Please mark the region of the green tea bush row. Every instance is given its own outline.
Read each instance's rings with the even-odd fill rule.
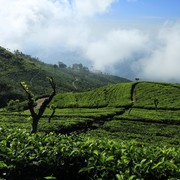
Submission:
[[[171,84],[167,83],[161,83],[145,82],[141,82],[136,85],[135,92],[136,99],[135,106],[138,107],[151,108],[151,109],[155,107],[154,103],[154,99],[158,99],[158,108],[165,109],[179,109],[180,105],[180,101],[179,97],[180,93],[180,89],[178,85]]]
[[[120,83],[122,84],[118,84],[101,87],[94,90],[80,93],[69,93],[59,94],[54,98],[53,102],[58,108],[73,107],[79,107],[94,108],[105,107],[109,106],[112,107],[116,107],[129,106],[131,103],[131,91],[132,83]]]
[[[154,122],[168,124],[180,124],[180,110],[175,111],[167,110],[159,110],[157,111],[148,109],[132,108],[132,109],[130,113],[127,111],[121,116],[115,116],[114,119],[122,119],[138,121],[150,122]]]
[[[180,148],[154,147],[141,145],[134,142],[120,142],[118,143],[111,140],[94,138],[85,135],[81,136],[73,135],[69,136],[65,135],[56,135],[52,133],[48,134],[35,134],[31,135],[26,131],[18,129],[0,129],[0,177],[6,179],[41,179],[45,178],[70,179],[125,179],[178,179],[180,176]]]
[[[179,146],[180,142],[180,126],[178,125],[173,125],[157,123],[142,122],[125,120],[112,120],[114,121],[109,121],[104,123],[104,124],[100,129],[89,132],[93,137],[98,132],[97,136],[100,137],[105,137],[105,136],[109,139],[114,139],[115,141],[128,140],[135,140],[139,143],[143,143],[144,144],[157,146],[158,145],[164,145],[171,146],[176,147],[174,146]]]
[[[48,119],[51,112],[47,107],[47,109],[44,116],[41,119],[38,126],[39,131],[44,132],[68,133],[71,132],[78,130],[86,129],[94,123],[98,123],[100,121],[105,121],[112,117],[116,115],[124,112],[124,109],[120,108],[113,108],[110,107],[106,108],[91,109],[83,108],[71,108],[57,109],[55,114],[52,118],[50,123],[48,123]],[[32,120],[31,120],[29,111],[25,111],[20,113],[14,112],[7,112],[5,111],[0,113],[0,127],[5,127],[10,128],[15,127],[23,129],[26,129],[30,131],[31,127]]]

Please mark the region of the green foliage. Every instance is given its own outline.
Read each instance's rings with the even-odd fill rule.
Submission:
[[[148,180],[151,179],[168,179],[177,180],[180,176],[180,150],[179,146],[180,142],[180,109],[179,90],[180,86],[177,84],[155,83],[140,82],[136,83],[125,83],[105,86],[89,91],[81,93],[74,93],[70,92],[57,94],[52,103],[46,110],[39,124],[39,128],[40,133],[36,135],[30,135],[25,129],[30,129],[30,124],[28,120],[30,114],[29,111],[23,111],[19,116],[18,112],[8,112],[0,109],[0,178],[9,179],[21,179],[29,177],[31,179],[112,179],[124,180],[129,179],[135,180],[140,179]],[[46,121],[54,107],[56,110],[50,124]],[[155,107],[155,99],[158,99],[157,110]],[[131,114],[127,113],[131,108]],[[76,131],[78,134],[72,133]],[[17,129],[10,129],[15,127]],[[62,135],[58,133],[67,134]]]
[[[124,109],[117,108],[113,108],[107,107],[109,108],[90,109],[86,108],[68,108],[60,109],[56,108],[56,111],[54,115],[51,119],[51,123],[49,124],[47,120],[52,112],[52,110],[47,108],[44,114],[44,115],[39,123],[39,131],[48,132],[57,132],[65,133],[72,132],[76,130],[82,130],[92,126],[93,123],[97,123],[102,120],[102,121],[106,121],[107,120],[111,117],[124,111]],[[29,123],[30,112],[28,111],[21,112],[21,114],[14,112],[13,113],[7,112],[2,111],[1,113],[0,111],[0,128],[1,126],[5,127],[10,128],[14,127],[26,129],[26,130],[30,129],[30,121]]]
[[[179,99],[180,91],[180,85],[174,84],[163,83],[141,82],[142,83],[138,83],[135,89],[136,95],[136,100],[135,107],[138,107],[155,109],[154,106],[154,99],[158,99],[158,109],[180,109],[180,97]]]
[[[87,107],[92,108],[107,107],[115,107],[130,106],[131,104],[131,91],[132,83],[122,83],[120,84],[110,85],[98,88],[94,90],[80,93],[69,93],[61,94],[61,93],[56,96],[55,97],[53,103],[57,105],[57,107],[61,108],[68,107]]]
[[[15,100],[17,99],[22,100],[23,98],[23,96],[20,91],[16,91],[16,89],[13,89],[13,87],[7,83],[5,82],[7,82],[6,79],[2,78],[0,80],[0,103],[1,101],[0,105],[0,109],[1,107],[5,107],[10,100]]]
[[[178,125],[163,124],[157,123],[152,123],[135,121],[123,120],[116,120],[116,119],[111,121],[105,122],[103,126],[99,129],[89,132],[91,136],[99,137],[99,138],[103,137],[107,137],[107,139],[114,139],[115,141],[128,140],[134,140],[141,144],[153,145],[154,146],[165,145],[175,147],[175,146],[179,146],[180,142],[180,126]]]
[[[116,143],[115,141],[104,139],[99,139],[86,136],[79,136],[73,135],[69,136],[65,135],[58,135],[51,133],[46,135],[44,134],[34,134],[30,136],[30,134],[23,130],[10,130],[0,128],[0,147],[1,151],[0,155],[1,159],[0,164],[0,177],[7,179],[41,179],[44,177],[51,177],[59,179],[174,179],[178,179],[180,175],[180,148],[155,147],[140,145],[134,142],[120,142]]]
[[[31,93],[26,83],[25,82],[21,82],[20,84],[26,92]]]
[[[23,110],[23,108],[20,103],[19,100],[10,100],[8,103],[7,107],[6,108],[7,111],[15,111],[19,112]]]
[[[116,116],[117,119],[123,119],[139,121],[153,122],[169,124],[180,124],[180,110],[159,110],[157,111],[153,109],[147,109],[133,108],[130,115],[129,116],[128,112],[125,113],[121,116]]]
[[[51,91],[46,80],[46,77],[53,77],[57,85],[57,90],[62,92],[63,91],[67,92],[74,91],[85,91],[94,88],[109,84],[112,84],[129,81],[129,80],[115,76],[106,75],[102,74],[98,74],[88,71],[83,68],[77,71],[70,68],[56,68],[57,66],[47,64],[43,63],[37,59],[18,51],[18,50],[12,53],[5,49],[0,46],[0,64],[1,70],[0,74],[1,78],[0,83],[0,100],[4,102],[0,107],[2,107],[6,105],[8,101],[18,99],[22,100],[26,96],[22,92],[22,90],[19,85],[19,82],[27,82],[28,87],[36,94],[40,95],[48,93]],[[73,83],[77,78],[78,80],[76,83],[77,89],[74,88]]]

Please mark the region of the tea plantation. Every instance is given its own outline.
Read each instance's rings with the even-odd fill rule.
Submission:
[[[176,180],[180,179],[180,89],[180,85],[176,84],[145,82],[136,82],[134,83],[124,83],[106,86],[91,91],[74,93],[65,93],[57,94],[53,100],[52,104],[57,107],[54,115],[48,124],[48,119],[51,113],[51,108],[46,109],[45,113],[38,125],[38,134],[30,134],[31,124],[31,118],[28,110],[20,111],[10,111],[11,107],[0,110],[0,179],[94,179],[106,179],[127,180],[148,179],[167,179]]]

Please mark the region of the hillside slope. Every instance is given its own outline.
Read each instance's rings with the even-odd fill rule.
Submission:
[[[56,95],[53,101],[53,103],[57,105],[57,107],[61,108],[66,107],[79,107],[96,108],[110,106],[115,106],[117,107],[122,106],[126,106],[130,104],[131,104],[131,91],[132,83],[120,83],[122,84],[109,85],[101,87],[91,91],[86,92],[74,93],[70,92],[70,93],[61,93]]]
[[[163,109],[172,109],[176,110],[177,108],[179,111],[180,107],[180,84],[161,83],[151,82],[141,82],[136,85],[134,95],[135,93],[135,102],[134,106],[138,108],[154,109],[155,105],[154,104],[154,100],[157,99],[158,101],[158,108]]]
[[[80,91],[85,91],[105,85],[112,84],[129,81],[127,79],[115,76],[94,73],[89,71],[87,68],[83,67],[83,65],[81,69],[76,69],[68,67],[60,67],[56,65],[52,65],[46,64],[40,61],[36,58],[33,58],[18,51],[13,53],[7,50],[0,46],[0,77],[1,75],[0,84],[0,99],[1,103],[0,107],[4,106],[10,99],[23,99],[25,95],[23,95],[22,90],[18,83],[23,81],[27,83],[34,94],[38,94],[39,95],[47,93],[51,90],[46,77],[50,76],[54,78],[57,85],[57,92]]]
[[[178,84],[163,83],[147,82],[139,82],[135,83],[131,82],[129,83],[123,83],[101,87],[91,91],[79,93],[61,93],[55,96],[54,103],[59,107],[87,107],[91,108],[96,107],[108,107],[106,106],[115,107],[130,107],[133,105],[134,108],[154,109],[155,105],[154,104],[154,99],[158,99],[158,108],[165,109],[180,109],[180,85]]]

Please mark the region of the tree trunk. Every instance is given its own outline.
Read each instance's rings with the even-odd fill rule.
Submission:
[[[32,125],[31,128],[31,134],[36,133],[37,133],[38,121],[37,119],[33,119]]]

